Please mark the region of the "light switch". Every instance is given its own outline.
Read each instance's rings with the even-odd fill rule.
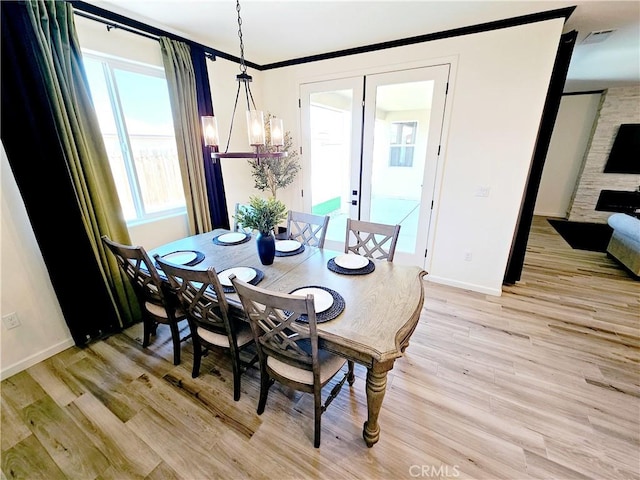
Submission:
[[[488,186],[478,186],[476,189],[475,196],[478,197],[488,197],[490,193],[490,187]]]

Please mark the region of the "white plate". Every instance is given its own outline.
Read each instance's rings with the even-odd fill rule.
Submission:
[[[276,241],[275,246],[276,250],[282,252],[291,252],[296,250],[300,248],[301,243],[295,240],[279,240],[281,241]]]
[[[197,258],[197,253],[192,251],[179,251],[168,254],[162,256],[163,259],[175,264],[180,265],[185,265],[190,262]]]
[[[314,304],[316,313],[320,313],[328,310],[332,306],[334,301],[333,297],[330,293],[325,290],[318,288],[310,287],[306,287],[294,291],[292,294],[297,295],[301,295],[306,297],[307,294],[314,294]]]
[[[245,239],[246,237],[247,236],[243,233],[239,232],[233,232],[229,233],[223,234],[217,237],[218,241],[226,243],[234,243],[239,242]]]
[[[256,277],[257,273],[254,268],[248,267],[235,267],[223,271],[219,273],[219,277],[220,283],[224,286],[229,287],[233,286],[229,278],[230,274],[235,274],[238,279],[245,282],[249,282]]]
[[[365,257],[359,255],[353,254],[344,254],[334,258],[335,263],[339,266],[346,269],[358,269],[363,268],[369,264],[369,259]]]

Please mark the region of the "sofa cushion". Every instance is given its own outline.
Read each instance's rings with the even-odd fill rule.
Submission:
[[[609,216],[608,221],[609,226],[611,226],[617,234],[629,237],[636,242],[640,242],[640,219],[630,215],[622,213],[616,213]]]

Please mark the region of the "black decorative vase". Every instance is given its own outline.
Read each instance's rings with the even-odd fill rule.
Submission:
[[[273,263],[275,255],[275,238],[272,232],[259,232],[256,237],[256,241],[257,249],[260,260],[263,265],[270,265]]]

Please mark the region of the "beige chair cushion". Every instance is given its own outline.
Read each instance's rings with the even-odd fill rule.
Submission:
[[[267,364],[273,371],[282,376],[296,382],[311,385],[313,384],[313,373],[312,371],[292,366],[273,357],[269,356],[267,359]],[[336,374],[343,366],[347,362],[344,358],[325,351],[321,351],[320,360],[320,382],[323,384]]]
[[[164,318],[168,318],[166,311],[162,305],[158,305],[147,301],[145,305],[146,310],[150,312],[153,316]],[[178,308],[175,312],[175,317],[179,318],[183,317],[185,314],[182,309]]]
[[[205,329],[198,326],[197,331],[198,336],[211,344],[226,348],[230,348],[228,336],[225,334],[219,334]],[[242,325],[236,334],[237,336],[237,344],[239,348],[253,340],[253,334],[249,325]]]

